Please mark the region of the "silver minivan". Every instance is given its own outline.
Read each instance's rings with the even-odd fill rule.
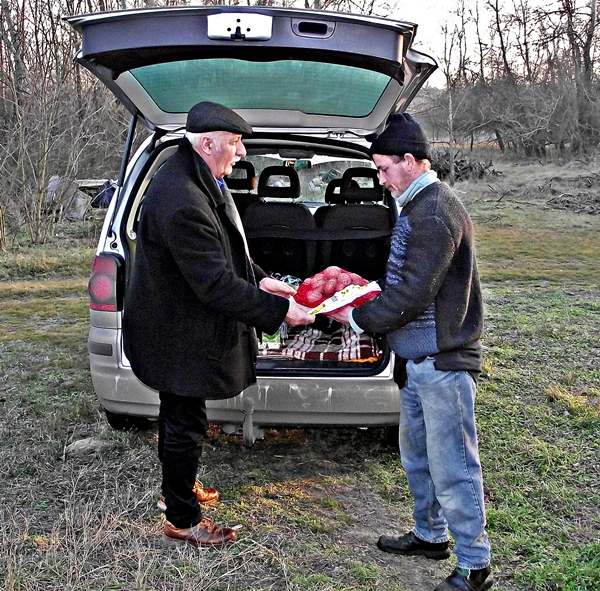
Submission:
[[[147,186],[164,161],[173,153],[183,133],[188,110],[199,101],[211,100],[234,109],[251,124],[255,132],[243,141],[248,153],[226,180],[241,214],[252,258],[269,273],[295,284],[333,265],[373,281],[384,276],[390,236],[397,214],[389,195],[380,186],[368,153],[369,142],[382,131],[393,112],[404,111],[436,66],[434,58],[411,49],[417,25],[393,20],[333,12],[265,7],[195,6],[140,9],[72,16],[65,19],[82,35],[82,46],[75,60],[103,82],[132,115],[117,187],[103,225],[89,283],[90,305],[89,357],[93,385],[110,425],[116,428],[140,427],[158,416],[158,393],[137,380],[123,351],[121,325],[136,248],[137,225]],[[283,325],[277,335],[261,335],[257,384],[229,400],[207,401],[209,421],[222,425],[226,433],[241,432],[245,446],[251,446],[271,426],[398,426],[399,394],[393,379],[393,357],[381,335],[348,335],[348,329],[320,315],[313,326],[290,329]]]

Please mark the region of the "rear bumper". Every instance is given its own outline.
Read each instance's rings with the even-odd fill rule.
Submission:
[[[128,361],[123,359],[120,343],[120,330],[101,328],[91,326],[88,340],[88,349],[92,382],[96,394],[102,407],[109,412],[119,415],[154,418],[158,417],[159,400],[158,392],[149,388],[137,379],[129,366]]]
[[[378,375],[363,377],[294,377],[290,376],[264,377],[259,376],[257,385],[250,387],[234,398],[207,401],[208,418],[212,422],[231,425],[242,425],[251,416],[254,427],[281,426],[335,426],[360,427],[397,425],[399,418],[399,394],[397,385],[393,382],[391,365]],[[92,381],[97,396],[103,408],[115,414],[142,417],[157,418],[159,403],[158,392],[147,387],[135,377],[122,353],[119,330],[91,327],[88,344]]]
[[[217,423],[241,424],[251,414],[255,426],[335,426],[360,427],[397,425],[399,417],[399,398],[398,387],[391,379],[365,378],[354,379],[330,378],[301,378],[297,379],[273,378],[264,378],[259,376],[257,385],[249,388],[234,398],[216,401],[206,401],[210,420]]]

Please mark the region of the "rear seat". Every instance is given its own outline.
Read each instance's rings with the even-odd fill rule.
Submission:
[[[241,160],[235,163],[232,173],[224,179],[226,184],[230,191],[241,218],[243,218],[245,211],[250,203],[261,201],[257,193],[252,192],[256,189],[256,175],[254,165],[250,162]]]
[[[262,171],[258,183],[258,196],[261,202],[251,203],[245,210],[243,221],[251,255],[254,261],[267,272],[293,275],[302,279],[312,274],[315,262],[316,244],[314,238],[316,231],[315,221],[309,209],[303,204],[294,202],[300,195],[300,183],[298,174],[292,167],[278,166],[269,166]],[[279,177],[275,186],[271,180],[275,177]]]
[[[319,243],[319,267],[323,268],[332,265],[336,265],[346,270],[357,273],[367,279],[377,279],[384,276],[389,252],[390,238],[393,221],[389,208],[381,203],[383,199],[383,189],[379,183],[376,169],[357,167],[345,171],[341,180],[340,194],[338,199],[341,203],[320,208],[319,219],[322,239]]]
[[[324,198],[327,205],[319,207],[314,213],[314,217],[317,228],[322,227],[322,223],[324,218],[327,214],[328,209],[333,205],[343,203],[341,195],[341,188],[342,178],[334,179],[329,182],[326,187]]]

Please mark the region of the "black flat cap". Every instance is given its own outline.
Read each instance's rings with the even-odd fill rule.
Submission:
[[[229,108],[216,103],[206,101],[197,104],[190,109],[187,117],[186,130],[195,133],[200,133],[214,131],[227,131],[236,134],[251,134],[253,130],[251,126],[240,116],[235,112]]]

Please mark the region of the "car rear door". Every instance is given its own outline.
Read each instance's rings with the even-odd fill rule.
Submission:
[[[193,6],[130,10],[66,17],[67,21],[82,35],[82,46],[75,59],[101,80],[132,113],[142,119],[148,128],[170,130],[184,126],[187,111],[197,102],[208,100],[224,104],[240,113],[257,131],[304,132],[329,135],[347,133],[362,137],[380,132],[392,112],[405,109],[421,86],[437,66],[434,59],[411,49],[417,27],[413,24],[387,19],[339,13],[264,7],[214,6]]]

